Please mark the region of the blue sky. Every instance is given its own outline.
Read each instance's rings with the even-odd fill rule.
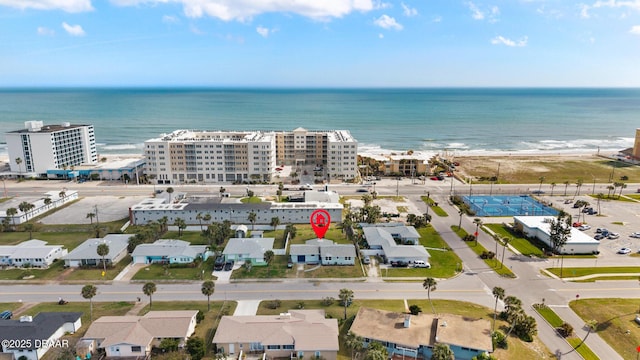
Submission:
[[[298,87],[426,87],[449,86],[545,86],[640,87],[640,0],[472,0],[99,0],[0,0],[0,86],[219,86]]]

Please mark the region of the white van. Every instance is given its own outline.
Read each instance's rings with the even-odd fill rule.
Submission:
[[[415,262],[414,260],[414,265],[412,265],[416,268],[429,268],[431,267],[430,264],[422,260],[416,260]]]

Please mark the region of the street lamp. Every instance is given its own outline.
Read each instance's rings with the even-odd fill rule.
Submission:
[[[396,193],[396,198],[399,197],[399,185],[400,177],[397,177],[396,180],[397,180]]]
[[[430,193],[431,192],[427,191],[427,208],[425,220],[429,219],[428,218],[430,203]]]

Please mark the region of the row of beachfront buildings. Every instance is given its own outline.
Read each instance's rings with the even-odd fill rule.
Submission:
[[[304,357],[331,360],[337,360],[339,348],[339,332],[337,318],[327,318],[324,310],[292,310],[278,315],[222,316],[212,340],[216,352],[242,360],[247,356],[271,359],[276,358],[300,359]],[[361,307],[357,313],[349,331],[360,337],[364,348],[374,341],[383,344],[390,356],[399,356],[415,358],[430,358],[434,346],[438,343],[447,344],[458,359],[470,359],[475,356],[492,352],[490,321],[448,314],[411,314]],[[185,347],[187,341],[195,332],[197,324],[197,310],[178,310],[174,311],[151,311],[141,316],[103,316],[93,321],[75,346],[76,359],[90,359],[101,351],[110,359],[147,358],[154,347],[158,347],[163,339],[175,339],[181,349]],[[42,312],[33,317],[23,315],[20,319],[0,321],[0,338],[13,340],[2,342],[0,356],[6,355],[10,359],[39,360],[51,349],[69,348],[73,346],[62,336],[66,334],[74,334],[82,328],[81,312]]]
[[[285,165],[311,165],[315,168],[322,168],[327,178],[346,180],[355,178],[358,174],[357,159],[358,144],[348,130],[325,130],[311,131],[301,128],[290,131],[208,131],[178,130],[144,142],[144,161],[131,164],[120,164],[120,168],[107,168],[99,163],[99,156],[97,152],[94,125],[64,123],[60,125],[44,125],[42,121],[27,121],[23,129],[5,133],[9,156],[11,172],[19,176],[32,176],[53,178],[82,177],[95,173],[102,179],[110,179],[127,175],[132,182],[143,174],[161,184],[206,183],[225,183],[249,181],[271,182],[278,172],[278,168]]]

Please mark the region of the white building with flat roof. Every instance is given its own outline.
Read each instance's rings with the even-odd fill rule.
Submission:
[[[514,216],[514,228],[518,231],[522,232],[525,236],[536,238],[548,245],[548,249],[552,249],[550,234],[551,223],[556,218],[549,216]],[[597,254],[598,250],[599,242],[592,237],[572,226],[570,235],[565,244],[558,251],[563,254]]]
[[[11,171],[19,175],[46,176],[47,170],[68,168],[84,164],[94,164],[98,162],[94,129],[93,125],[74,125],[66,122],[59,125],[43,125],[43,121],[26,121],[24,129],[5,133]]]
[[[357,142],[347,130],[313,131],[300,128],[291,131],[212,131],[176,130],[169,134],[164,134],[158,138],[145,141],[144,149],[147,160],[145,170],[148,177],[155,178],[158,184],[251,182],[270,182],[276,174],[276,168],[280,165],[312,165],[321,167],[331,179],[351,179],[357,176]]]

